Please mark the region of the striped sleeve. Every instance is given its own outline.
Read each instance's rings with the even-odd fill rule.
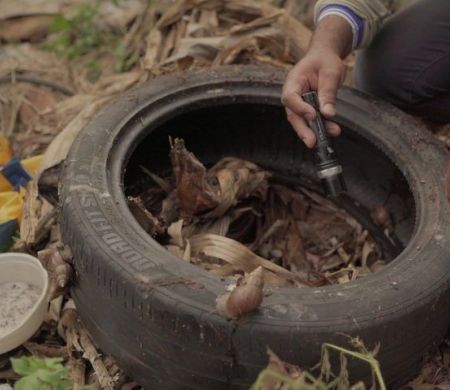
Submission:
[[[353,33],[353,40],[352,45],[353,49],[357,49],[367,47],[377,32],[383,20],[389,13],[382,3],[377,0],[319,0],[315,8],[315,23],[317,24],[320,20],[329,15],[338,15],[344,18],[351,26]]]

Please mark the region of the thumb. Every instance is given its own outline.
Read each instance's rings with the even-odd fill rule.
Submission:
[[[337,90],[340,84],[341,76],[339,71],[326,71],[320,74],[319,73],[318,88],[318,97],[322,114],[328,117],[332,117],[335,115],[336,111],[335,107],[336,103],[336,98]]]

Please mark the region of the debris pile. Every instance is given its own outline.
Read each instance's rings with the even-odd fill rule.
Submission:
[[[299,187],[290,187],[277,181],[276,176],[251,162],[231,157],[224,158],[208,169],[191,153],[186,149],[183,140],[176,139],[172,142],[170,155],[173,173],[170,178],[161,178],[144,168],[142,174],[146,174],[153,183],[138,196],[129,198],[131,210],[143,227],[172,253],[190,263],[221,276],[232,277],[238,280],[248,274],[253,276],[256,270],[265,284],[277,287],[294,287],[319,286],[348,282],[373,272],[384,265],[381,254],[369,233],[351,216],[320,195]],[[380,208],[375,217],[387,219],[389,215],[381,215],[385,211]]]

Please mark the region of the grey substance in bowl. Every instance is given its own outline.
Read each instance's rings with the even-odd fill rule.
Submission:
[[[40,294],[39,288],[29,283],[17,281],[18,282],[8,282],[0,284],[0,338],[5,336],[17,327],[31,310],[39,298]]]

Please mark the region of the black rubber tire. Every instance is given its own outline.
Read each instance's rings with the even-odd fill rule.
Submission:
[[[232,151],[290,175],[306,174],[310,158],[287,124],[280,104],[280,92],[285,74],[276,69],[247,66],[218,68],[155,79],[127,93],[100,111],[82,132],[74,144],[66,163],[61,194],[63,238],[73,251],[76,280],[72,292],[82,319],[103,351],[114,356],[121,367],[147,389],[246,389],[267,362],[266,348],[270,346],[283,360],[306,367],[318,363],[322,342],[348,345],[345,335],[360,336],[369,348],[381,342],[379,358],[385,379],[392,388],[397,388],[415,374],[428,347],[441,341],[449,323],[450,215],[445,193],[447,154],[422,125],[395,108],[349,89],[343,89],[338,96],[338,121],[347,129],[338,141],[351,195],[369,207],[386,201],[386,185],[394,192],[401,181],[391,172],[396,165],[406,179],[411,192],[406,198],[414,201],[415,216],[410,216],[405,232],[398,231],[407,247],[393,262],[375,274],[347,284],[323,288],[272,290],[258,311],[239,321],[228,321],[215,312],[216,297],[225,291],[227,281],[192,266],[173,256],[147,235],[129,213],[123,192],[125,164],[145,137],[148,159],[161,165],[167,164],[167,149],[151,137],[170,119],[185,115],[178,124],[185,123],[191,112],[202,107],[206,111],[249,104],[249,119],[235,114],[236,120],[258,122],[262,131],[239,129],[227,138],[207,136],[207,147],[195,147],[197,141],[187,142],[200,157],[212,161]],[[350,374],[366,378],[365,363],[350,361]],[[274,109],[275,115],[266,120],[257,119]],[[394,196],[401,209],[406,204]],[[369,171],[357,173],[364,164]],[[273,131],[274,125],[281,130],[277,135]]]

